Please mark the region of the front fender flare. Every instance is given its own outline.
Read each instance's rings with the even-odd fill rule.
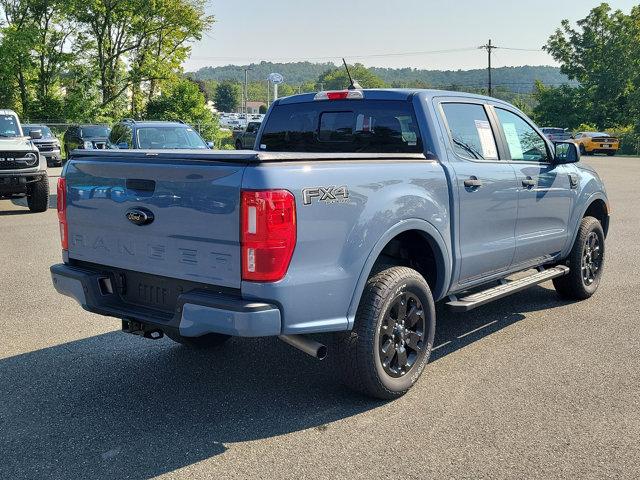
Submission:
[[[567,256],[571,250],[577,236],[580,223],[586,212],[593,202],[597,200],[602,200],[607,207],[607,212],[609,215],[609,203],[608,199],[604,193],[600,191],[597,191],[590,194],[586,200],[578,199],[578,203],[582,207],[576,210],[577,215],[572,219],[572,232],[570,240],[565,248],[563,252],[563,257]]]
[[[452,267],[451,253],[445,241],[437,228],[427,221],[419,219],[407,219],[399,222],[384,233],[378,240],[369,254],[360,274],[352,297],[347,315],[348,323],[348,329],[352,330],[360,299],[367,281],[375,263],[385,246],[396,236],[406,231],[415,230],[423,232],[430,243],[436,257],[436,265],[439,273],[433,295],[436,301],[444,297],[450,283]]]

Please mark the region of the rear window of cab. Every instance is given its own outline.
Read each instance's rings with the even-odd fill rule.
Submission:
[[[335,101],[320,101],[279,105],[274,108],[268,118],[263,131],[260,143],[260,150],[279,152],[400,153],[423,153],[423,147],[412,104],[406,101],[384,100],[337,100]]]

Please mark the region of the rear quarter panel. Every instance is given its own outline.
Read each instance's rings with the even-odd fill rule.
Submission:
[[[297,243],[287,275],[282,281],[274,283],[242,282],[242,296],[273,302],[282,306],[283,320],[283,333],[296,333],[343,330],[351,328],[361,286],[378,252],[394,235],[406,230],[423,227],[443,245],[450,245],[449,193],[443,169],[438,162],[424,158],[409,160],[360,160],[263,163],[245,170],[243,185],[244,189],[281,188],[289,190],[296,198],[297,220]],[[349,198],[328,202],[316,198],[308,205],[304,205],[303,190],[309,187],[347,186]]]

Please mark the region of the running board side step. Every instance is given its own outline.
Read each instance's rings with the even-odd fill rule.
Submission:
[[[517,280],[506,282],[499,285],[470,295],[462,298],[458,298],[453,295],[449,297],[450,299],[446,304],[449,308],[456,312],[465,312],[493,301],[497,300],[539,284],[548,280],[563,276],[569,273],[569,268],[561,265],[548,269],[542,270]]]

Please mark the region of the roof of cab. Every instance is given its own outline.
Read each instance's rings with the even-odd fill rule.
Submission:
[[[372,100],[406,100],[414,95],[419,95],[425,98],[444,97],[453,97],[470,98],[501,103],[506,103],[495,98],[465,92],[430,89],[363,89],[364,98]],[[313,101],[316,93],[314,92],[284,97],[278,100],[279,104],[301,103]]]
[[[183,122],[179,121],[173,121],[151,120],[124,120],[118,123],[127,124],[133,126],[137,128],[142,127],[161,126],[191,128],[191,126]]]
[[[12,110],[8,109],[0,109],[0,115],[12,115],[17,117],[17,113]]]

